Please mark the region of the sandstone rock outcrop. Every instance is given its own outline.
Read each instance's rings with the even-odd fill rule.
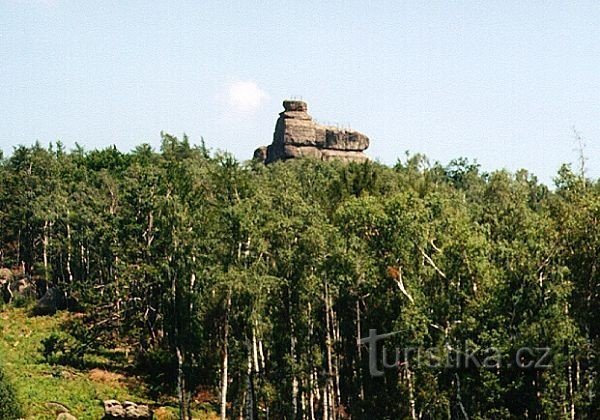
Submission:
[[[310,158],[327,161],[335,159],[348,162],[352,161],[361,162],[369,159],[363,152],[369,145],[369,138],[360,132],[342,129],[335,127],[322,125],[315,123],[307,111],[307,106],[306,102],[295,100],[285,100],[283,103],[284,111],[280,113],[275,128],[272,144],[266,147],[262,146],[254,151],[254,159],[268,164],[276,161],[297,158]]]

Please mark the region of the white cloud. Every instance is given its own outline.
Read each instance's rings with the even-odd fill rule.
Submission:
[[[268,97],[267,93],[260,89],[257,84],[251,81],[238,81],[232,83],[228,86],[227,99],[230,106],[236,111],[244,113],[253,113],[259,109],[262,104]]]

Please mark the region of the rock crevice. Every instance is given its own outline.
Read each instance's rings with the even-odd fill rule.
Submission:
[[[342,129],[336,127],[317,124],[308,113],[306,101],[286,100],[283,103],[284,111],[280,113],[275,128],[272,145],[257,148],[254,153],[254,159],[268,164],[276,161],[297,158],[311,158],[326,161],[336,159],[344,161],[354,161],[361,162],[369,159],[363,152],[369,145],[369,138],[360,132]]]

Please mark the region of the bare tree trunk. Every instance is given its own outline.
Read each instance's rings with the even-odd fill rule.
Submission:
[[[254,397],[253,374],[253,352],[250,343],[248,343],[247,368],[247,388],[246,392],[247,396],[245,407],[245,420],[254,420]]]
[[[334,335],[331,314],[328,285],[325,280],[324,289],[324,294],[326,321],[326,345],[327,367],[327,376],[325,388],[325,393],[324,418],[328,420],[330,419],[335,420],[335,408],[334,385],[333,380],[334,376],[333,367],[333,339],[332,335]]]
[[[241,399],[240,403],[238,407],[233,407],[232,409],[232,413],[238,408],[238,412],[237,416],[238,420],[243,420],[245,417],[245,411],[247,407],[247,389],[243,389],[242,392]],[[233,414],[232,417],[233,419]]]
[[[263,374],[266,370],[266,364],[262,339],[260,337],[256,340],[258,341],[257,346],[258,354],[258,358],[259,364],[257,365],[257,369],[259,369],[260,374],[259,379],[260,377],[262,381],[262,376]],[[264,406],[266,418],[267,420],[269,417],[269,404],[268,406],[269,401],[267,399],[265,402],[265,408]]]
[[[43,254],[44,274],[44,278],[46,282],[49,282],[48,257],[49,234],[48,231],[49,227],[49,223],[47,219],[44,224],[43,233],[44,231],[43,244]]]
[[[339,372],[339,355],[333,353],[333,367],[335,390],[334,389],[335,395],[334,395],[336,404],[335,407],[340,407],[341,405],[340,377]],[[334,340],[333,344],[341,342],[341,335],[340,330],[339,323],[337,319],[336,313],[333,309],[333,304],[331,296],[329,296],[330,300],[329,306],[331,313],[332,326],[334,333]]]
[[[258,347],[257,332],[258,326],[257,328],[257,323],[253,323],[255,324],[253,328],[252,329],[252,358],[254,370],[254,373],[259,374],[260,370],[259,360],[258,355]]]
[[[90,257],[89,242],[89,238],[88,241],[88,246],[86,249],[86,278],[89,278],[90,276]]]
[[[316,382],[314,375],[315,370],[312,357],[309,361],[309,365],[311,370],[309,376],[309,392],[308,401],[309,409],[308,411],[310,420],[315,420],[315,388],[317,388]],[[307,307],[307,314],[309,333],[309,340],[314,336],[314,328],[312,314],[312,306],[309,300]]]
[[[194,271],[195,267],[196,257],[193,255],[192,260],[194,264],[192,268],[192,273],[190,277],[189,289],[188,290],[189,295],[188,302],[189,300],[188,327],[188,331],[192,331],[192,322],[194,306],[194,301],[193,297],[194,289],[196,281],[196,275]],[[191,401],[191,391],[186,388],[185,386],[184,391],[185,389],[184,397],[185,399],[188,418],[190,419],[192,418],[190,401]]]
[[[301,410],[302,418],[302,419],[306,419],[307,407],[307,401],[306,394],[303,390],[300,395]]]
[[[228,322],[229,312],[231,304],[231,290],[229,290],[227,297],[223,336],[223,346],[222,369],[221,394],[221,411],[220,409],[221,420],[226,420],[227,412],[227,402],[228,380],[228,341],[229,329]]]
[[[185,379],[183,365],[183,356],[179,346],[177,346],[176,351],[178,364],[177,375],[177,387],[179,403],[179,416],[180,420],[187,420],[186,397],[186,392]]]
[[[469,418],[462,401],[461,386],[459,374],[455,373],[455,377],[457,386],[457,398],[459,406],[463,415],[466,420],[470,419]],[[413,419],[415,418],[417,417],[413,417]]]
[[[360,340],[362,336],[361,323],[360,300],[357,298],[355,306],[356,328],[357,339],[356,342],[356,356],[353,361],[353,371],[355,382],[358,383],[359,390],[359,398],[361,402],[364,402],[364,387],[363,380],[361,372],[362,361]],[[361,409],[360,415],[363,414]]]
[[[116,314],[116,321],[118,326],[121,327],[121,294],[119,282],[118,269],[117,269],[119,262],[119,257],[115,254],[114,261],[114,271],[113,273],[115,286],[116,308],[117,309]],[[119,328],[118,332],[121,329]]]
[[[21,229],[18,230],[17,241],[17,258],[16,260],[17,264],[20,263],[21,259]]]
[[[264,348],[262,339],[258,339],[258,351],[260,363],[260,370],[264,372],[266,368],[266,364],[264,352]]]
[[[574,398],[573,375],[573,362],[569,359],[568,370],[568,381],[569,403],[569,419],[574,420],[575,418],[575,407]],[[569,304],[565,302],[564,312],[565,316],[569,316]]]
[[[253,369],[252,374],[255,379],[252,383],[252,393],[253,403],[252,408],[254,412],[258,418],[258,406],[259,402],[258,400],[256,388],[261,386],[262,382],[261,369],[259,362],[259,354],[257,334],[258,327],[258,323],[254,321],[252,329],[252,349],[251,347],[252,367]]]
[[[576,417],[574,399],[573,374],[572,362],[569,362],[568,369],[568,379],[569,401],[569,417],[571,420],[575,420]]]
[[[298,415],[298,404],[299,382],[297,376],[295,372],[296,356],[296,347],[297,341],[294,329],[293,322],[290,318],[291,335],[290,344],[290,352],[292,363],[292,393],[291,397],[292,411],[292,418],[296,419]]]
[[[295,371],[296,370],[297,356],[296,351],[297,341],[295,327],[292,313],[293,309],[291,291],[288,287],[287,293],[288,307],[288,319],[290,330],[290,360],[291,358],[290,366],[292,378],[291,402],[291,408],[292,412],[291,419],[297,419],[298,415],[298,407],[299,385],[298,377]]]
[[[577,390],[580,390],[581,388],[581,367],[579,358],[578,357],[575,361],[575,365],[576,373],[575,377],[576,379],[575,385]]]
[[[309,380],[310,386],[310,417],[309,415],[310,420],[316,420],[316,413],[315,406],[316,402],[319,398],[318,393],[318,388],[317,383],[318,381],[316,369],[313,368],[312,373],[311,371]]]
[[[70,212],[71,211],[67,210],[67,222],[66,226],[67,234],[67,257],[66,266],[68,277],[69,284],[73,283],[73,277],[71,265],[72,256],[71,231],[70,223],[69,223],[68,219],[70,216]]]
[[[414,383],[413,374],[407,362],[406,370],[407,374],[407,378],[409,393],[409,403],[411,419],[415,420],[417,419],[416,412],[416,407],[414,391]]]
[[[329,393],[328,388],[329,384],[328,381],[325,385],[323,395],[323,417],[321,417],[325,420],[330,420],[330,408]]]

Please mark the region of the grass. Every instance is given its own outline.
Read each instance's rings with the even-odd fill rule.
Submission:
[[[26,308],[0,307],[0,362],[16,388],[18,397],[22,404],[27,419],[54,420],[59,412],[63,411],[63,406],[79,419],[100,419],[103,415],[102,401],[108,399],[127,400],[155,405],[147,398],[145,386],[141,379],[128,373],[129,361],[124,354],[104,355],[94,355],[91,360],[86,359],[86,369],[77,369],[66,366],[48,364],[43,357],[41,341],[54,332],[61,331],[61,326],[72,315],[64,312],[51,317],[30,317]],[[156,411],[156,417],[160,419],[174,418],[175,410],[170,402],[171,407],[159,407]],[[197,412],[198,418],[205,419],[214,418],[211,413]]]

